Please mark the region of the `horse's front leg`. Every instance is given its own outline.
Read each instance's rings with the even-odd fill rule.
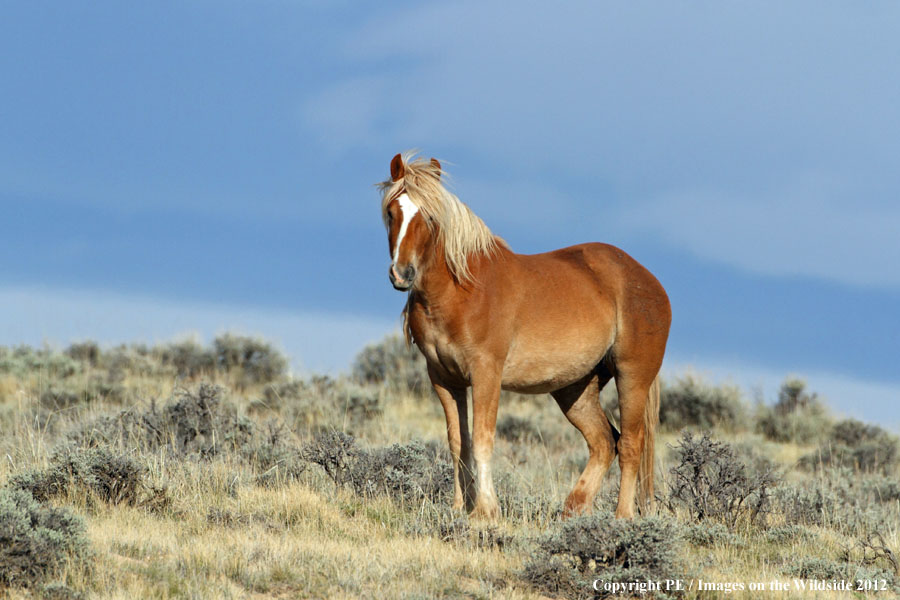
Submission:
[[[468,427],[467,392],[466,388],[453,388],[444,385],[430,367],[428,373],[435,391],[444,408],[447,425],[447,434],[454,470],[454,496],[453,509],[472,511],[475,504],[475,493],[473,477],[472,452],[472,442]]]
[[[471,513],[473,517],[493,520],[499,517],[500,511],[492,480],[490,463],[493,449],[501,380],[501,368],[489,368],[473,372],[472,382],[473,388],[473,405],[474,445],[473,450],[476,474],[476,496],[474,509]]]

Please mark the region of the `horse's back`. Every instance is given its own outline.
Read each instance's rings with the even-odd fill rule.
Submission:
[[[665,291],[654,276],[624,251],[608,244],[586,243],[536,255],[517,255],[516,275],[509,285],[521,286],[525,290],[517,307],[516,329],[504,370],[504,387],[526,391],[548,391],[578,380],[593,369],[613,347],[627,349],[636,342],[653,337],[660,338],[664,350],[670,316],[669,304]],[[659,346],[659,339],[651,344]]]
[[[668,305],[668,298],[661,284],[645,267],[621,249],[608,244],[594,242],[580,244],[540,254],[518,256],[521,262],[528,265],[528,270],[540,276],[549,285],[558,285],[564,288],[586,288],[618,304],[631,302],[634,296],[656,296],[660,302]]]

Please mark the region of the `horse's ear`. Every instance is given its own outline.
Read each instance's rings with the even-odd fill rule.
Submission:
[[[438,178],[440,178],[441,172],[441,165],[439,161],[435,158],[431,158],[430,161],[431,165],[436,169],[436,174]]]
[[[390,165],[390,170],[392,181],[397,181],[404,177],[405,171],[401,154],[397,153],[393,158]]]

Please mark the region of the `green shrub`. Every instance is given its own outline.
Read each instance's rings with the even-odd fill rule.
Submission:
[[[270,344],[255,338],[225,334],[215,338],[212,348],[203,346],[194,340],[186,340],[156,346],[151,349],[142,344],[121,345],[104,352],[94,340],[72,344],[61,353],[47,348],[40,349],[24,346],[14,348],[0,347],[0,372],[23,377],[38,372],[49,380],[58,382],[89,368],[93,371],[106,371],[105,380],[109,383],[120,383],[130,374],[140,376],[174,376],[190,379],[219,372],[234,374],[239,385],[248,385],[275,381],[287,372],[287,359]]]
[[[431,387],[424,358],[415,346],[409,345],[399,334],[386,337],[382,342],[367,346],[357,356],[353,364],[352,371],[353,378],[362,383],[378,384],[422,394]]]
[[[649,517],[632,520],[616,519],[608,513],[570,519],[557,526],[555,530],[537,542],[537,549],[527,563],[522,574],[523,578],[539,590],[568,597],[604,597],[603,592],[595,592],[593,585],[594,580],[623,583],[645,583],[649,580],[684,579],[685,573],[681,558],[683,554],[683,532],[675,521],[659,517]],[[664,593],[650,592],[651,597],[664,596]]]
[[[123,403],[128,397],[128,392],[125,386],[98,373],[93,375],[86,382],[79,382],[77,386],[72,380],[65,381],[54,381],[40,393],[38,401],[41,407],[51,411],[60,411],[75,408],[96,401],[110,403]]]
[[[224,391],[222,387],[205,384],[201,384],[194,393],[182,392],[176,401],[166,406],[160,416],[158,430],[166,432],[165,441],[169,442],[180,454],[196,450],[202,455],[214,455],[221,440],[218,429],[225,415],[221,409],[221,396]]]
[[[592,598],[596,596],[593,592],[593,580],[582,574],[572,560],[566,557],[549,555],[545,552],[538,551],[532,554],[521,573],[521,577],[534,588],[555,598],[567,598],[571,599]]]
[[[270,420],[267,426],[267,434],[263,436],[254,443],[245,444],[242,449],[242,455],[261,471],[257,478],[257,483],[263,485],[270,485],[286,479],[294,479],[306,470],[307,463],[303,458],[301,449],[285,439],[287,435],[283,425]]]
[[[828,559],[817,557],[805,557],[793,560],[784,571],[785,573],[806,579],[829,580],[833,579],[840,580],[847,580],[850,573],[847,563],[839,563]]]
[[[11,478],[9,484],[11,488],[28,491],[37,501],[45,501],[53,497],[66,494],[70,489],[79,488],[90,490],[104,501],[113,504],[136,504],[145,485],[145,469],[130,456],[115,453],[103,448],[82,449],[70,447],[57,448],[51,457],[47,468],[28,471]]]
[[[881,531],[869,531],[863,536],[857,538],[853,544],[843,547],[840,555],[841,559],[857,567],[857,571],[854,575],[854,579],[883,579],[890,584],[894,591],[900,591],[900,584],[896,576],[900,574],[900,563],[892,550],[887,544]],[[865,568],[861,574],[859,567]]]
[[[855,448],[873,439],[884,437],[889,435],[885,430],[876,425],[866,424],[854,419],[846,419],[835,424],[831,430],[830,441],[835,444]]]
[[[541,433],[530,419],[511,414],[507,414],[499,419],[496,426],[496,435],[503,439],[513,442],[528,444],[539,442],[541,439]]]
[[[562,506],[553,496],[534,489],[529,480],[523,480],[521,473],[517,473],[513,470],[499,469],[495,483],[498,500],[502,514],[507,521],[534,524],[558,519],[562,513]]]
[[[416,506],[416,511],[411,520],[406,522],[403,528],[406,534],[415,537],[434,537],[446,543],[457,544],[466,548],[472,547],[489,549],[494,548],[505,551],[515,547],[521,548],[525,540],[502,530],[497,525],[472,521],[451,508],[446,503]]]
[[[270,344],[256,338],[226,334],[215,338],[213,351],[217,368],[227,373],[237,373],[242,384],[250,384],[269,383],[283,376],[287,370],[287,359]]]
[[[836,509],[842,499],[846,499],[845,495],[837,492],[830,486],[821,481],[816,481],[779,488],[775,493],[775,502],[788,524],[813,525],[823,525],[831,522]],[[848,512],[853,509],[853,505],[847,505]]]
[[[747,410],[741,398],[740,390],[736,387],[727,385],[717,386],[710,385],[689,374],[670,384],[664,381],[660,393],[660,424],[671,430],[679,430],[686,427],[696,427],[707,429],[718,427],[730,430],[745,429],[747,420]]]
[[[100,367],[106,369],[109,382],[121,382],[129,375],[141,377],[147,377],[162,372],[163,368],[161,362],[147,346],[139,344],[126,345],[122,344],[102,353],[100,357]]]
[[[84,342],[71,344],[63,353],[74,360],[96,367],[100,359],[101,351],[98,344],[94,341],[89,340]]]
[[[858,580],[879,581],[883,580],[888,585],[890,590],[896,590],[894,573],[874,565],[858,564],[818,557],[799,557],[790,562],[784,569],[784,573],[800,578],[824,581],[832,580],[854,582]]]
[[[12,348],[0,346],[0,374],[9,374],[24,378],[33,374],[39,374],[43,377],[52,380],[64,379],[80,372],[82,367],[81,363],[66,355],[48,348],[36,349],[25,345]]]
[[[817,450],[801,459],[801,465],[810,468],[825,466],[846,466],[865,472],[878,472],[887,474],[895,471],[898,461],[898,439],[880,427],[863,423],[854,419],[847,419],[834,425],[828,439],[820,445]]]
[[[82,560],[89,550],[84,521],[68,509],[50,507],[40,503],[24,490],[0,489],[0,594],[3,587],[15,586],[24,587],[33,587],[55,573],[67,559]]]
[[[752,523],[770,510],[772,492],[779,479],[771,465],[764,464],[757,470],[753,470],[737,456],[733,447],[726,443],[713,440],[705,433],[696,439],[686,430],[675,449],[677,464],[670,470],[668,506],[674,511],[678,507],[685,507],[693,520],[714,519],[733,527],[740,517],[745,517]]]
[[[381,398],[381,390],[371,385],[364,385],[342,378],[336,380],[326,376],[319,376],[306,380],[297,380],[278,382],[265,387],[262,398],[253,403],[252,408],[257,411],[263,408],[277,411],[295,427],[314,433],[334,429],[339,429],[354,432],[366,422],[382,413]]]
[[[346,420],[354,424],[358,424],[382,414],[378,389],[368,386],[363,386],[352,383],[348,383],[343,389],[338,392],[338,397],[344,401],[337,404],[337,408],[342,412]]]
[[[353,437],[342,432],[332,431],[318,436],[303,448],[302,455],[306,460],[322,467],[326,473],[336,484],[348,487],[358,494],[364,496],[383,494],[405,501],[419,502],[423,497],[435,501],[446,501],[453,486],[453,474],[450,464],[428,451],[420,441],[414,440],[407,444],[395,444],[389,447],[366,450],[356,444]]]
[[[353,485],[354,478],[358,476],[356,466],[362,451],[356,444],[353,437],[345,433],[337,431],[332,431],[317,435],[315,440],[304,446],[302,453],[304,459],[323,468],[327,476],[338,485]]]
[[[309,380],[297,380],[281,381],[267,385],[263,390],[263,397],[253,402],[250,408],[256,411],[263,409],[275,411],[282,415],[293,426],[310,431],[329,426],[338,427],[337,410],[330,393],[334,387],[333,379],[326,377],[314,377]]]
[[[805,382],[799,379],[788,379],[782,384],[777,402],[772,406],[759,406],[756,420],[756,430],[770,440],[781,442],[791,442],[801,444],[811,443],[821,438],[830,428],[832,418],[815,393],[807,393]]]
[[[84,600],[84,594],[72,589],[63,583],[59,582],[52,582],[42,586],[40,595],[43,600]]]
[[[85,399],[88,401],[96,401],[100,402],[121,404],[127,401],[130,397],[129,392],[118,377],[121,373],[109,372],[106,377],[100,376],[94,376],[88,382],[85,392]]]
[[[744,541],[738,536],[731,532],[723,524],[706,521],[687,526],[685,533],[685,537],[687,541],[696,546],[704,546],[708,547],[717,546],[722,546],[741,547],[745,545]]]
[[[883,527],[883,523],[896,517],[895,497],[891,495],[893,481],[882,477],[863,474],[846,467],[817,469],[814,477],[775,490],[773,504],[776,512],[784,517],[785,523],[829,527],[843,532],[878,531]]]
[[[806,540],[812,539],[815,535],[812,531],[802,526],[794,524],[784,525],[785,526],[773,527],[765,532],[765,538],[769,543],[782,546],[795,541]]]
[[[877,475],[863,478],[860,482],[865,491],[866,495],[874,501],[882,503],[891,503],[900,502],[900,480],[889,477]]]
[[[253,421],[237,414],[234,408],[223,402],[224,389],[218,386],[202,383],[193,390],[178,390],[173,400],[160,410],[153,404],[148,410],[128,409],[111,416],[102,416],[69,433],[66,439],[77,445],[87,447],[103,445],[124,448],[135,448],[145,451],[154,451],[162,447],[173,453],[182,455],[195,454],[205,458],[212,457],[224,450],[237,450],[250,441],[255,433],[255,425]]]
[[[290,441],[291,432],[282,424],[273,420],[261,427],[257,422],[237,413],[234,407],[223,400],[224,388],[203,383],[192,390],[178,390],[173,400],[161,408],[154,404],[145,409],[132,408],[110,415],[103,415],[69,432],[65,438],[68,444],[81,452],[86,449],[115,454],[117,449],[150,453],[164,452],[174,458],[210,460],[223,454],[248,462],[256,471],[256,482],[262,485],[273,485],[298,476],[306,469],[308,462],[301,454],[301,447]],[[357,411],[362,413],[371,408],[367,403],[357,400]],[[48,481],[65,481],[62,476]]]
[[[204,348],[194,340],[186,340],[184,341],[171,343],[164,346],[159,346],[154,349],[154,354],[162,366],[172,369],[178,377],[187,378],[195,378],[201,375],[209,375],[214,371],[216,364],[215,355],[211,350]]]
[[[39,399],[40,405],[46,409],[55,411],[62,410],[81,404],[86,400],[85,395],[68,389],[51,386],[41,392]]]

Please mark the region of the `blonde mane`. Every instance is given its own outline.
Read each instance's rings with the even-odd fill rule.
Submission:
[[[500,246],[507,247],[505,241],[494,235],[481,219],[443,185],[441,178],[444,173],[439,165],[423,158],[416,158],[414,152],[405,152],[402,157],[404,175],[396,181],[388,180],[378,184],[382,194],[382,215],[386,220],[386,211],[388,203],[403,190],[423,215],[430,230],[437,228],[437,241],[442,247],[450,272],[457,281],[465,283],[473,280],[469,265],[469,257],[480,255],[492,256]]]

